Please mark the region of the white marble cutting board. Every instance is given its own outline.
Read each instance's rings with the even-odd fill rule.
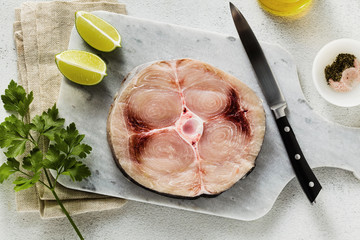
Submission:
[[[214,198],[201,198],[194,200],[173,199],[150,192],[128,181],[118,169],[114,162],[106,138],[106,123],[108,111],[113,99],[124,77],[136,66],[150,61],[184,58],[192,58],[207,62],[237,77],[251,87],[260,97],[264,99],[249,61],[238,38],[204,31],[104,12],[94,13],[111,23],[122,35],[122,47],[111,53],[100,53],[87,46],[74,29],[70,40],[69,49],[80,49],[96,53],[108,63],[108,76],[97,86],[81,86],[64,79],[62,83],[58,105],[62,117],[66,118],[68,124],[74,121],[80,132],[86,134],[85,141],[93,147],[93,151],[86,161],[93,175],[82,182],[72,182],[66,178],[61,178],[60,183],[70,188],[177,208],[242,220],[250,221],[264,216],[271,208],[283,188],[295,176],[292,169],[272,115],[266,103],[263,104],[267,117],[265,139],[254,170],[247,178],[238,182],[229,190]],[[288,117],[304,154],[312,168],[327,166],[340,168],[352,171],[358,176],[360,172],[359,150],[360,130],[341,126],[328,122],[313,112],[305,100],[300,87],[295,64],[290,54],[279,46],[263,43],[263,47],[268,60],[288,102],[289,110]]]

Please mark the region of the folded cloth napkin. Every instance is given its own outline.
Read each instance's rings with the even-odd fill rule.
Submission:
[[[67,49],[69,39],[71,31],[74,25],[75,12],[79,10],[89,11],[102,10],[123,14],[126,14],[126,9],[124,4],[120,4],[115,0],[79,0],[73,1],[33,2],[24,2],[21,7],[15,10],[14,37],[17,52],[18,76],[18,82],[24,87],[27,92],[34,91],[34,100],[31,106],[29,119],[42,112],[52,106],[57,100],[61,82],[63,77],[57,68],[54,58],[56,54]],[[72,215],[86,212],[112,209],[121,207],[127,202],[124,199],[116,198],[69,189],[57,184],[57,193],[59,197],[63,202],[65,207]],[[17,210],[25,212],[34,211],[39,211],[42,218],[52,218],[65,216],[56,202],[54,197],[50,191],[42,185],[39,184],[29,189],[25,190],[16,193],[16,200]]]

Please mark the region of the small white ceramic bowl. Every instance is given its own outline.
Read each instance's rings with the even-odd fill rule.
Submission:
[[[351,107],[355,106],[360,105],[360,84],[350,91],[348,92],[337,92],[330,87],[327,83],[325,76],[325,70],[324,72],[326,66],[332,64],[335,60],[338,54],[343,53],[347,53],[355,55],[360,60],[360,42],[352,39],[339,39],[328,43],[318,52],[315,58],[313,63],[312,74],[313,80],[316,88],[322,97],[329,102],[335,105],[343,107]]]

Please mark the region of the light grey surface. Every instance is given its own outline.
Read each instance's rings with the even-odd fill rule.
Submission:
[[[360,182],[350,172],[329,168],[322,168],[314,170],[324,187],[314,207],[308,203],[296,180],[292,180],[285,188],[268,214],[256,221],[245,222],[169,208],[135,202],[130,202],[127,206],[119,210],[84,214],[73,217],[87,239],[261,239],[357,239],[360,234],[359,226],[360,222]],[[359,8],[360,2],[356,0],[340,1],[336,0],[316,1],[312,10],[305,18],[291,21],[273,17],[262,11],[255,0],[232,1],[241,10],[247,18],[259,40],[280,44],[293,54],[299,71],[300,81],[306,97],[316,110],[341,122],[359,127],[358,109],[339,109],[326,104],[316,92],[311,80],[311,62],[316,53],[325,43],[336,38],[348,37],[360,40],[360,32],[356,30],[360,21]],[[188,0],[178,1],[163,0],[156,3],[150,0],[134,1],[123,0],[127,5],[129,15],[213,31],[236,37],[236,31],[233,25],[228,8],[228,2],[215,0],[199,1]],[[28,214],[15,212],[14,194],[10,182],[0,186],[0,237],[6,239],[77,239],[66,219],[44,220],[39,219],[39,215],[35,213]],[[0,5],[1,16],[0,53],[1,90],[5,89],[11,78],[16,79],[16,59],[12,36],[13,9],[21,4],[22,0],[5,1],[1,0]],[[1,120],[6,115],[1,109]],[[317,137],[314,141],[320,141]]]
[[[106,125],[109,108],[124,77],[136,66],[155,60],[166,60],[176,58],[193,58],[209,63],[237,77],[253,89],[262,100],[264,98],[240,40],[230,36],[157,22],[106,12],[93,12],[98,16],[106,20],[122,33],[124,47],[111,53],[99,53],[108,65],[108,76],[97,86],[81,86],[64,79],[62,83],[58,103],[60,116],[66,119],[66,124],[76,121],[79,131],[87,136],[85,140],[93,147],[93,152],[87,159],[87,163],[93,175],[83,182],[73,182],[67,177],[61,178],[59,182],[71,188],[166,206],[248,221],[260,218],[268,212],[283,188],[294,176],[288,157],[269,107],[264,103],[267,118],[265,139],[254,170],[249,176],[235,184],[232,188],[215,198],[201,198],[194,200],[181,200],[160,196],[131,183],[124,177],[115,164],[107,142]],[[263,48],[270,65],[287,101],[289,110],[288,118],[311,167],[331,166],[345,168],[360,173],[360,164],[356,159],[360,151],[356,148],[360,133],[359,129],[352,129],[328,122],[312,111],[304,99],[300,87],[295,64],[290,54],[279,46],[263,43]],[[75,29],[73,29],[68,49],[84,50],[96,53],[81,38]],[[331,139],[339,139],[341,146],[347,146],[350,150],[338,150],[338,143]],[[312,141],[316,137],[322,141]],[[215,48],[221,51],[208,51]],[[342,156],[346,156],[346,161],[342,160]]]

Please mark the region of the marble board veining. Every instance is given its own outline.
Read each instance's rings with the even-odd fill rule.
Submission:
[[[260,98],[264,98],[245,52],[238,38],[164,23],[155,22],[128,16],[99,11],[94,13],[109,22],[118,29],[122,36],[122,47],[110,53],[101,53],[89,47],[73,29],[68,49],[86,50],[97,54],[104,59],[108,67],[108,76],[97,86],[81,86],[64,79],[62,83],[58,103],[60,115],[67,119],[66,123],[75,122],[80,132],[86,134],[85,141],[93,147],[93,151],[86,161],[92,173],[91,177],[81,182],[73,182],[65,178],[60,178],[60,183],[69,188],[171,207],[247,221],[257,219],[263,216],[270,210],[278,196],[287,183],[295,176],[289,161],[274,120],[267,104],[263,103],[266,114],[266,132],[262,148],[256,161],[256,167],[250,175],[237,183],[229,190],[214,198],[201,198],[194,200],[172,199],[146,190],[128,181],[119,170],[114,161],[106,137],[106,122],[110,105],[125,76],[136,66],[152,61],[185,58],[192,58],[206,62],[235,76],[252,88]],[[279,46],[266,43],[262,43],[265,54],[288,103],[288,117],[304,154],[312,168],[328,166],[353,171],[358,177],[360,172],[359,150],[360,130],[341,126],[327,121],[313,112],[305,100],[300,87],[295,63],[290,54]]]

